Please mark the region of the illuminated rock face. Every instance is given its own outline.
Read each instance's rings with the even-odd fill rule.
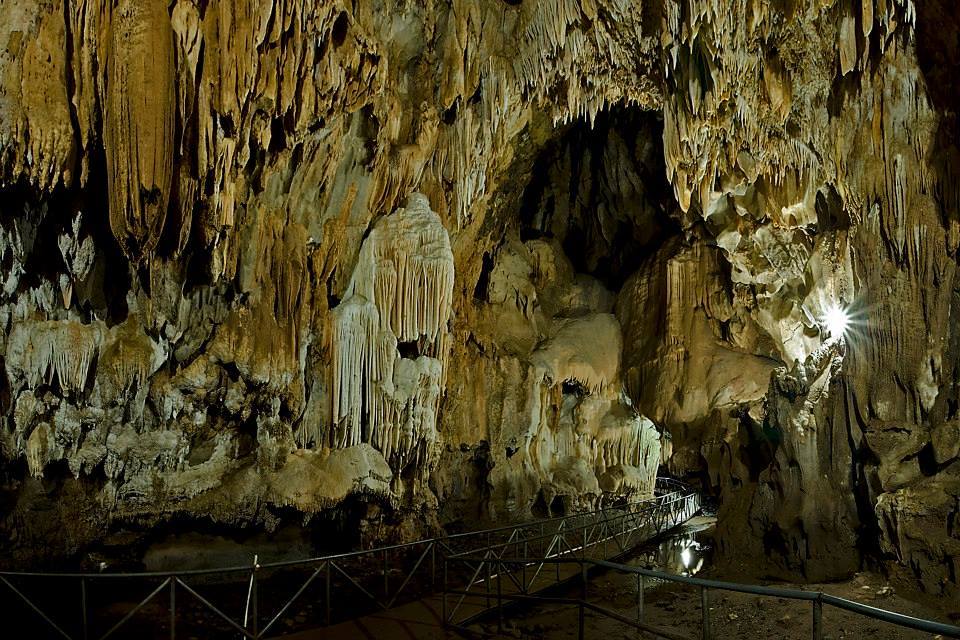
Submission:
[[[66,556],[107,535],[112,522],[149,526],[173,515],[272,529],[295,511],[306,519],[355,499],[390,508],[397,537],[411,537],[445,522],[473,523],[593,506],[607,496],[646,495],[660,459],[673,473],[694,475],[721,498],[720,544],[728,555],[752,559],[759,572],[820,578],[854,569],[863,553],[881,556],[936,594],[956,596],[960,577],[960,452],[955,277],[960,238],[955,13],[949,0],[548,2],[542,0],[366,3],[246,1],[99,2],[10,0],[0,14],[0,319],[3,502],[0,531],[14,559]],[[843,338],[828,336],[823,323],[837,307],[850,309],[851,325]]]

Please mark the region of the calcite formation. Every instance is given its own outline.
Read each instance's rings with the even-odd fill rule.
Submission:
[[[0,544],[11,564],[61,559],[93,547],[126,526],[142,533],[165,520],[208,519],[224,527],[273,529],[292,517],[308,523],[359,503],[385,509],[402,538],[442,525],[522,518],[649,494],[659,468],[693,479],[720,499],[719,547],[764,574],[823,580],[855,569],[869,555],[931,594],[955,598],[960,591],[960,437],[956,271],[960,233],[957,125],[960,20],[951,0],[449,0],[362,2],[279,0],[6,0],[0,10],[0,346],[3,355]],[[838,306],[852,315],[846,336],[828,335],[823,318]]]
[[[316,433],[313,442],[344,449],[365,442],[374,442],[377,449],[400,470],[410,464],[418,471],[429,471],[437,443],[437,416],[447,357],[447,340],[454,280],[454,262],[447,232],[423,195],[413,194],[405,207],[379,220],[361,246],[357,264],[343,301],[332,310],[332,434]],[[402,357],[397,348],[402,342],[419,354],[417,358]]]
[[[126,0],[113,7],[110,25],[110,39],[105,50],[105,64],[108,71],[104,87],[103,138],[107,169],[111,229],[126,253],[134,262],[153,252],[160,238],[167,212],[172,181],[174,138],[174,60],[171,21],[163,0]]]

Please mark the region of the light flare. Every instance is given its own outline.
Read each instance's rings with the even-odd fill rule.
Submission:
[[[851,317],[848,310],[836,304],[831,304],[827,309],[822,320],[825,327],[831,338],[839,338],[845,335],[850,326]]]

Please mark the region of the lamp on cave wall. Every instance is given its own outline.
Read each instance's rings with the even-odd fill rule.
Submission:
[[[846,333],[850,325],[850,315],[847,309],[836,304],[831,304],[827,309],[823,317],[823,323],[831,338],[840,338]]]

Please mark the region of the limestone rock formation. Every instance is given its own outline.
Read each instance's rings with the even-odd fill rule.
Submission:
[[[957,126],[960,21],[951,0],[592,0],[262,1],[6,0],[0,10],[0,415],[0,547],[11,565],[55,561],[86,551],[125,527],[141,534],[165,520],[208,519],[226,528],[274,528],[365,504],[401,538],[447,524],[523,518],[648,493],[659,466],[696,481],[720,499],[720,544],[726,555],[749,559],[759,574],[823,579],[855,569],[866,555],[884,560],[931,595],[960,595],[960,435],[956,271],[960,232]],[[823,320],[839,307],[853,320],[845,336],[829,335]]]

